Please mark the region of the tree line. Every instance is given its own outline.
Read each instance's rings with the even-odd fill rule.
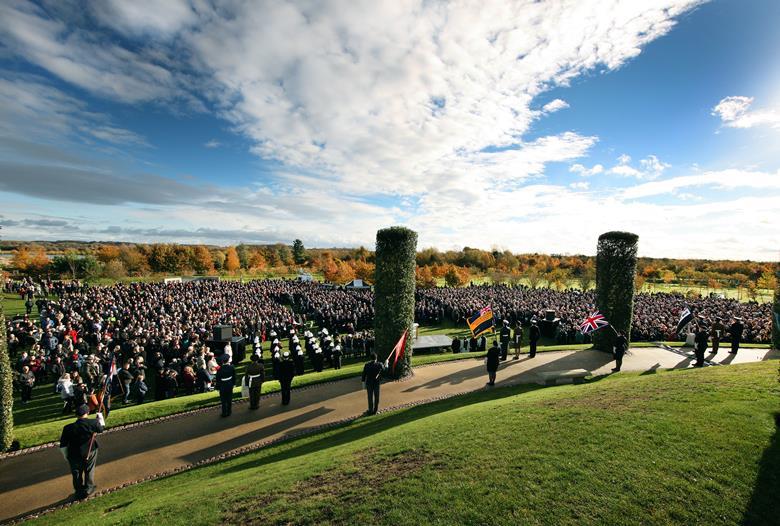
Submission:
[[[253,245],[246,244],[224,247],[165,243],[145,244],[115,243],[84,243],[70,242],[66,245],[31,243],[12,243],[11,257],[6,266],[6,272],[56,279],[80,279],[140,277],[155,275],[218,275],[223,274],[288,275],[301,271],[319,274],[327,281],[341,284],[356,278],[372,282],[375,268],[374,253],[364,247],[353,248],[307,249],[299,238],[291,244]],[[475,280],[489,279],[494,282],[522,283],[534,288],[544,285],[559,290],[574,286],[587,290],[595,285],[595,257],[582,255],[517,254],[507,250],[487,250],[465,247],[461,250],[442,251],[428,247],[417,252],[417,287],[430,287],[443,282],[451,286],[461,286]],[[636,288],[640,291],[646,283],[661,283],[708,287],[712,289],[743,288],[748,295],[760,289],[774,290],[776,282],[774,263],[748,261],[638,258]]]

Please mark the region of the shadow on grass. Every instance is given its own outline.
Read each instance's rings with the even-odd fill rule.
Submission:
[[[336,447],[359,440],[396,427],[458,408],[493,400],[500,399],[545,388],[537,385],[516,385],[475,392],[445,400],[430,403],[373,417],[362,417],[331,432],[319,439],[308,441],[305,436],[287,443],[293,446],[259,459],[246,458],[246,461],[223,469],[219,474],[235,473],[296,457]],[[295,442],[306,441],[296,446]]]
[[[775,421],[775,432],[769,445],[764,452],[760,461],[759,470],[751,498],[742,520],[742,525],[760,525],[777,524],[780,516],[780,494],[778,490],[780,483],[780,412],[774,415]]]

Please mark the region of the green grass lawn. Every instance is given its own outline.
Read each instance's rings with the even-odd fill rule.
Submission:
[[[32,524],[247,524],[506,525],[529,524],[563,525],[644,524],[776,524],[780,511],[780,441],[775,421],[780,393],[777,361],[752,364],[642,374],[619,374],[577,386],[552,387],[518,386],[487,390],[439,402],[360,419],[352,423],[178,475],[134,486],[37,519]]]

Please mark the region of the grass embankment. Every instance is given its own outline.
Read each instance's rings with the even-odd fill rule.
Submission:
[[[496,389],[367,418],[331,430],[270,447],[220,463],[132,487],[37,519],[32,524],[137,523],[196,524],[456,524],[776,524],[780,503],[780,444],[774,418],[778,408],[777,362],[644,374],[620,374],[582,385],[547,388],[519,386]]]

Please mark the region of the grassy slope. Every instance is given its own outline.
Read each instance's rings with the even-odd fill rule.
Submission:
[[[36,524],[132,523],[201,524],[225,523],[290,524],[683,524],[771,524],[780,511],[780,444],[772,414],[778,410],[777,362],[638,375],[621,374],[580,386],[541,388],[529,386],[502,388],[359,420],[351,424],[172,477],[139,485],[36,520]]]

